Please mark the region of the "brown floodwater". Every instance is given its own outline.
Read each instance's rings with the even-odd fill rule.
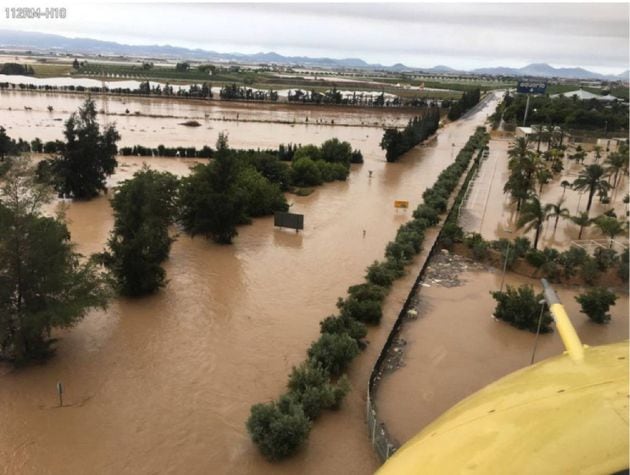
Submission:
[[[517,228],[518,214],[510,195],[503,192],[503,188],[509,176],[508,163],[508,150],[513,140],[504,139],[500,140],[490,140],[488,159],[484,161],[478,176],[470,190],[469,199],[460,214],[460,222],[466,231],[481,233],[486,239],[513,238],[524,235],[533,243],[535,231],[526,232]],[[577,178],[583,166],[565,158],[563,162],[565,169],[550,182],[544,186],[539,196],[542,204],[554,204],[564,198],[563,208],[567,208],[572,216],[586,210],[588,199],[588,193],[563,188],[560,183],[565,180],[571,183]],[[546,246],[562,249],[569,248],[572,242],[578,240],[579,227],[568,219],[560,218],[555,228],[555,218],[551,218],[544,224],[539,240],[539,249]],[[603,205],[595,195],[590,211],[590,217],[596,217],[612,208],[619,217],[624,217],[628,208],[622,201],[628,190],[628,177],[620,173],[617,187],[610,192],[611,203]],[[607,240],[606,236],[594,225],[585,228],[579,240]],[[596,162],[594,152],[589,152],[585,161],[585,166]],[[628,244],[627,236],[623,235],[614,238],[621,243]],[[597,163],[603,164],[606,157],[605,151]],[[620,251],[620,246],[615,246],[616,251]]]
[[[368,349],[355,360],[348,374],[354,387],[338,413],[327,413],[315,423],[306,449],[282,464],[267,464],[250,440],[244,426],[252,404],[272,400],[283,392],[291,367],[301,362],[310,343],[318,337],[319,321],[335,310],[335,301],[351,285],[361,281],[366,266],[382,256],[386,243],[394,237],[397,227],[410,218],[410,212],[394,211],[394,199],[408,199],[412,210],[419,202],[423,191],[451,161],[455,153],[498,104],[494,96],[478,112],[441,130],[427,146],[417,147],[396,164],[387,164],[378,145],[382,132],[376,128],[249,123],[228,125],[232,147],[268,147],[283,143],[319,143],[335,135],[363,151],[366,163],[352,168],[348,181],[327,184],[306,197],[289,196],[292,211],[305,214],[305,231],[298,233],[273,228],[273,218],[255,219],[252,225],[240,227],[233,246],[220,246],[206,240],[180,234],[165,265],[169,284],[155,296],[139,299],[115,298],[106,311],[92,311],[76,328],[54,333],[59,338],[56,356],[44,365],[15,370],[0,366],[0,471],[8,474],[73,473],[258,473],[338,473],[365,474],[379,466],[365,433],[365,393],[369,374],[404,298],[404,286],[414,279],[410,274],[392,289],[383,325],[370,331]],[[69,203],[66,214],[72,238],[83,254],[102,251],[112,225],[111,209],[105,196],[86,202]],[[163,119],[142,117],[133,129],[121,128],[123,144],[213,144],[217,132],[175,127],[176,131],[159,132]],[[185,175],[189,164],[186,160],[124,158],[110,185],[128,176],[144,163]],[[8,115],[2,103],[2,122],[21,132],[16,137],[43,137],[42,130],[21,121],[27,111]],[[56,381],[65,383],[64,408],[57,408]],[[62,96],[66,108],[71,111],[81,100]],[[47,129],[52,137],[60,137],[62,121]]]
[[[502,272],[490,270],[464,270],[459,277],[463,285],[452,288],[435,285],[420,288],[417,320],[406,322],[399,336],[406,341],[402,367],[384,377],[376,394],[380,419],[386,423],[389,432],[402,444],[459,401],[497,379],[530,364],[536,334],[516,329],[491,317],[496,303],[489,290],[499,290]],[[625,340],[628,336],[628,294],[620,294],[615,306],[611,307],[612,322],[604,326],[593,323],[582,313],[574,298],[582,289],[554,286],[583,343],[593,346]],[[564,350],[559,334],[555,332],[540,335],[535,362],[559,354]],[[533,285],[537,292],[542,290],[540,281],[507,273],[505,283],[514,286],[528,284]]]

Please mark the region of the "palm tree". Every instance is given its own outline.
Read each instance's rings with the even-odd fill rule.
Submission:
[[[610,243],[609,247],[612,248],[614,237],[625,232],[626,226],[627,223],[621,221],[614,217],[606,215],[602,215],[592,221],[599,227],[603,234],[607,235],[610,239]]]
[[[520,211],[522,203],[529,195],[534,186],[534,175],[540,163],[540,158],[533,152],[527,148],[527,140],[520,136],[512,145],[508,151],[509,158],[508,167],[510,171],[510,175],[504,187],[504,192],[509,192],[513,199],[517,200],[517,211]]]
[[[572,185],[573,189],[580,191],[588,191],[589,195],[586,211],[589,213],[593,197],[596,192],[605,193],[610,189],[610,184],[605,179],[605,172],[602,166],[598,164],[592,164],[585,167],[574,181]]]
[[[579,231],[578,240],[581,239],[584,228],[591,225],[593,221],[589,217],[588,212],[584,211],[576,215],[570,217],[571,221],[580,227]]]
[[[570,216],[569,209],[562,206],[564,203],[564,198],[561,198],[557,203],[553,204],[545,204],[545,211],[547,214],[547,219],[555,218],[554,229],[555,234],[560,217],[565,219]]]
[[[520,159],[526,156],[529,152],[528,147],[528,143],[527,138],[523,137],[518,137],[508,150],[508,156],[512,159]]]
[[[534,195],[529,198],[522,206],[521,214],[516,225],[518,229],[524,228],[525,233],[533,229],[535,230],[534,247],[532,248],[537,249],[538,240],[544,224],[547,218],[547,214],[546,207],[543,207],[538,197]]]
[[[541,194],[544,185],[548,183],[553,177],[553,175],[546,167],[542,166],[536,170],[535,175],[536,180],[539,184],[539,194]]]
[[[616,189],[619,173],[627,167],[627,159],[622,153],[616,152],[609,155],[607,159],[605,160],[605,164],[608,165],[606,169],[608,176],[612,177],[614,176],[612,187]]]
[[[567,187],[571,187],[571,183],[569,182],[570,181],[564,180],[559,184],[561,185],[563,189],[563,192],[562,197],[564,198],[566,190]]]
[[[597,162],[601,157],[601,153],[603,149],[600,145],[595,145],[593,149],[595,153],[595,161]]]

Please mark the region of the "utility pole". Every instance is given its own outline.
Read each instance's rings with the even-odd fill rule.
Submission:
[[[527,126],[526,125],[526,122],[528,114],[528,112],[530,101],[530,94],[527,94],[527,99],[525,113],[524,112],[523,127]]]

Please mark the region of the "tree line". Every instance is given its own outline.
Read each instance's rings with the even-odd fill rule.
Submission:
[[[4,63],[0,68],[0,74],[9,75],[17,75],[30,76],[34,75],[33,67],[27,64],[23,65],[16,63]]]
[[[293,456],[306,442],[313,423],[323,411],[337,409],[350,389],[348,380],[344,373],[351,362],[366,346],[367,325],[378,325],[382,317],[382,303],[395,280],[404,275],[406,267],[421,250],[426,230],[440,221],[440,216],[446,209],[448,200],[477,150],[480,155],[489,137],[483,128],[479,128],[459,153],[455,161],[440,174],[435,184],[423,193],[423,202],[414,211],[412,220],[400,226],[393,241],[386,246],[383,260],[372,263],[366,270],[364,282],[348,288],[346,298],[339,298],[337,304],[338,312],[320,321],[320,338],[312,343],[306,353],[306,359],[298,366],[293,368],[287,383],[287,391],[275,401],[253,405],[246,426],[253,441],[267,459],[274,461]]]
[[[479,88],[467,91],[465,91],[460,99],[451,103],[447,117],[452,121],[459,119],[462,115],[479,103],[481,95]]]
[[[401,131],[396,128],[386,128],[383,136],[381,140],[380,147],[386,151],[386,158],[388,162],[394,162],[405,153],[436,132],[439,126],[440,113],[438,108],[431,107],[421,116],[417,116],[409,120],[407,126]]]
[[[587,100],[580,100],[576,97],[550,97],[546,95],[536,95],[530,97],[530,105],[527,120],[529,124],[545,124],[559,126],[565,129],[582,130],[597,130],[607,132],[628,132],[629,115],[628,106],[619,101],[610,102],[593,99]],[[498,124],[501,118],[512,128],[522,124],[524,117],[527,99],[525,94],[507,95],[491,117]]]

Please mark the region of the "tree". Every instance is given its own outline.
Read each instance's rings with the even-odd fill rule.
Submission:
[[[520,216],[517,222],[517,228],[519,229],[524,228],[525,233],[533,229],[535,230],[535,235],[533,249],[537,249],[538,239],[543,226],[548,217],[548,211],[547,206],[543,207],[537,196],[531,196],[523,205]]]
[[[173,221],[175,216],[178,181],[174,175],[166,172],[159,172],[145,168],[135,173],[133,179],[124,181],[118,189],[112,201],[115,220],[114,228],[108,242],[109,251],[104,255],[106,265],[112,270],[120,293],[129,296],[139,296],[155,292],[165,284],[165,273],[160,264],[168,257],[172,241],[167,228]]]
[[[573,223],[579,226],[578,240],[582,238],[583,229],[588,226],[592,223],[592,219],[589,218],[588,212],[584,211],[577,215],[569,217]]]
[[[40,215],[40,208],[49,198],[50,194],[46,186],[35,183],[34,170],[27,168],[22,162],[17,162],[7,175],[0,193],[0,255],[0,357],[18,364],[45,358],[52,354],[50,334],[53,328],[69,328],[82,319],[91,307],[105,307],[108,295],[107,278],[98,268],[94,260],[82,260],[80,255],[74,252],[67,227],[61,220]]]
[[[308,351],[309,358],[312,364],[319,365],[333,376],[337,376],[341,374],[352,359],[358,355],[360,350],[357,341],[346,334],[333,334],[323,333],[317,341],[312,344]]]
[[[562,206],[564,203],[564,198],[561,198],[557,203],[553,204],[547,204],[545,207],[545,211],[547,214],[547,219],[555,218],[554,228],[554,232],[556,231],[559,219],[561,217],[566,219],[570,216],[569,209]]]
[[[337,409],[350,388],[349,381],[345,375],[340,378],[336,384],[332,384],[328,373],[321,367],[307,361],[302,363],[298,368],[294,367],[289,378],[288,387],[290,394],[295,400],[301,404],[305,414],[310,420],[317,418],[323,409]]]
[[[61,195],[81,199],[89,199],[97,196],[99,192],[106,190],[106,177],[113,173],[117,165],[116,157],[117,149],[116,142],[121,138],[113,125],[106,126],[101,134],[99,125],[96,120],[97,111],[94,101],[88,97],[78,112],[72,114],[65,124],[65,133],[66,142],[61,152],[53,161],[53,172],[55,176],[55,187]]]
[[[311,423],[304,413],[301,405],[290,396],[284,394],[278,402],[272,402],[265,404],[257,404],[251,407],[251,412],[246,425],[253,442],[257,445],[262,454],[270,461],[277,461],[293,455],[307,439],[311,427]]]
[[[595,145],[593,148],[593,149],[595,153],[595,161],[597,162],[601,157],[601,153],[603,149],[600,145]]]
[[[6,133],[6,129],[0,125],[0,161],[4,161],[4,159],[8,156],[12,149],[12,142],[10,138]]]
[[[613,177],[612,187],[616,188],[620,172],[628,167],[628,155],[620,152],[616,152],[609,155],[605,162],[606,166],[606,172],[609,176]]]
[[[316,162],[308,158],[299,158],[292,163],[292,182],[297,186],[316,186],[322,184],[322,178],[320,169],[317,167]]]
[[[610,238],[610,248],[612,248],[614,237],[618,235],[623,234],[626,230],[626,223],[623,222],[614,217],[609,216],[605,215],[602,215],[593,220],[593,221],[602,232],[604,234]]]
[[[580,191],[588,191],[589,195],[586,212],[589,213],[591,206],[593,197],[596,192],[606,194],[610,188],[610,186],[604,178],[605,174],[603,167],[598,164],[592,164],[585,167],[574,181],[572,185],[573,189]]]
[[[78,70],[80,68],[80,64],[77,58],[75,58],[72,64],[73,69]]]
[[[593,322],[601,324],[610,322],[611,317],[608,313],[610,306],[615,305],[617,297],[614,293],[604,288],[594,288],[575,297],[575,299],[581,306],[581,313],[586,314]]]
[[[552,331],[550,325],[552,321],[549,311],[545,308],[541,309],[540,301],[543,300],[543,293],[535,294],[531,286],[522,286],[517,288],[507,285],[506,292],[496,291],[490,292],[493,298],[498,302],[494,312],[495,317],[508,323],[520,329],[525,329],[536,333],[538,326],[538,322],[542,312],[542,318],[540,328],[540,333],[546,333]]]
[[[522,204],[529,196],[534,187],[534,182],[536,171],[540,169],[542,164],[536,154],[528,149],[528,143],[525,138],[519,137],[511,146],[508,151],[509,160],[508,167],[510,171],[510,175],[504,187],[504,192],[509,192],[517,202],[517,211],[520,211]]]
[[[230,244],[237,233],[236,226],[247,221],[245,213],[246,195],[237,187],[240,170],[236,159],[228,149],[220,149],[211,163],[195,167],[192,174],[182,180],[180,191],[180,219],[186,231],[192,235],[200,234],[213,239],[219,244]]]

